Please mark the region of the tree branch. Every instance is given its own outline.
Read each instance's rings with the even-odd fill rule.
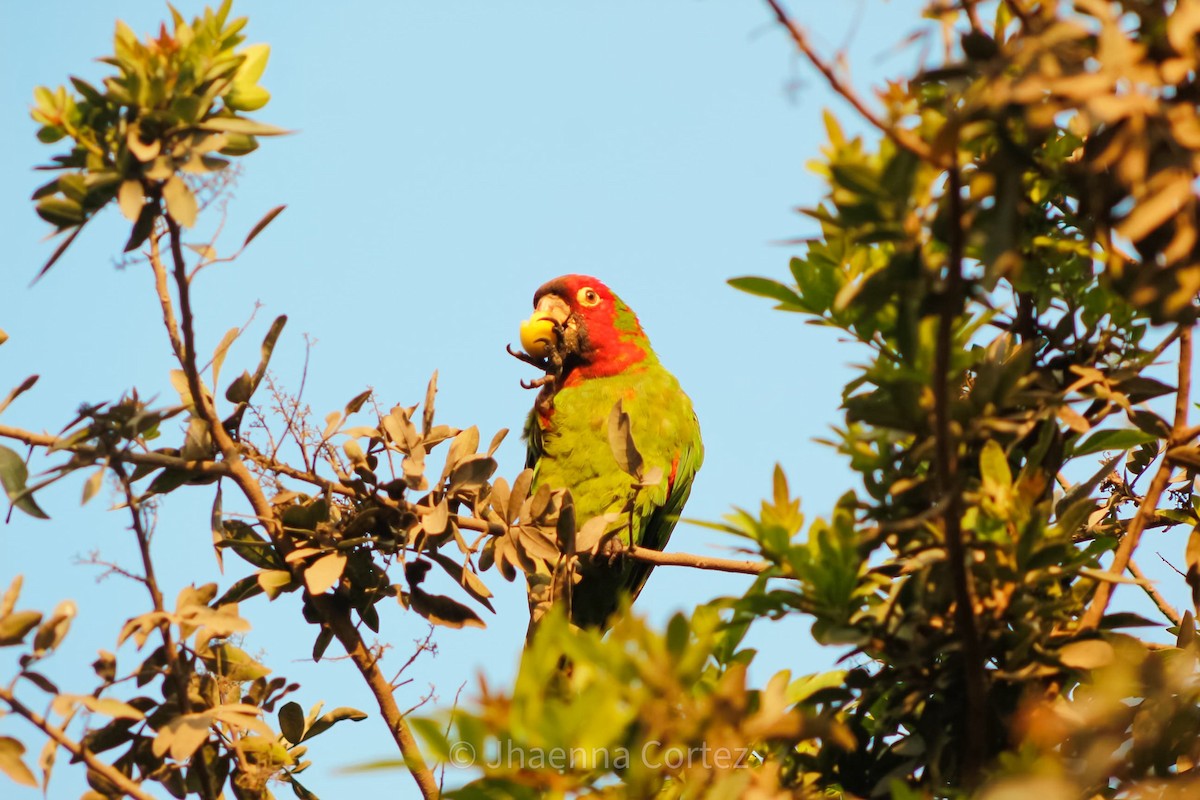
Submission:
[[[24,718],[61,746],[83,761],[94,771],[121,791],[126,796],[141,800],[156,800],[153,796],[144,792],[137,783],[109,764],[96,757],[92,752],[70,738],[63,729],[55,725],[23,704],[9,689],[0,686],[0,698],[18,715]]]
[[[206,475],[225,476],[230,474],[225,465],[219,462],[209,461],[190,460],[158,453],[140,453],[127,451],[113,458],[119,458],[121,462],[182,470]],[[0,425],[0,438],[9,439],[30,445],[69,452],[79,456],[97,461],[107,457],[108,453],[96,447],[88,445],[70,444],[67,440],[48,434],[41,434],[10,426]]]
[[[1118,579],[1129,565],[1143,533],[1151,519],[1157,515],[1158,502],[1169,483],[1173,466],[1170,460],[1164,455],[1136,513],[1131,520],[1114,554],[1107,574]],[[1190,394],[1192,359],[1192,328],[1186,322],[1179,331],[1178,388],[1176,395],[1174,424],[1168,443],[1168,449],[1179,441],[1179,437],[1187,433],[1188,406]],[[1115,588],[1113,580],[1098,581],[1096,591],[1088,607],[1079,620],[1079,631],[1097,628],[1102,619]]]
[[[180,337],[179,327],[175,317],[173,305],[168,283],[167,274],[162,262],[160,250],[160,238],[156,230],[150,237],[150,255],[149,259],[155,278],[155,284],[162,311],[164,324],[173,350],[178,361],[183,365],[185,358],[184,345]]]
[[[840,78],[832,65],[821,57],[812,46],[804,30],[793,21],[777,0],[766,0],[779,24],[786,29],[796,46],[807,59],[824,77],[829,86],[844,99],[868,122],[894,141],[900,147],[920,159],[940,167],[946,167],[946,159],[937,157],[924,141],[914,136],[908,131],[890,124],[868,107],[853,88]]]
[[[954,328],[963,304],[962,263],[964,246],[962,225],[961,181],[958,167],[949,168],[947,193],[949,225],[948,241],[947,278],[940,302],[933,378],[937,492],[947,505],[942,521],[955,598],[955,622],[962,646],[962,664],[966,698],[962,719],[965,732],[964,775],[968,785],[974,785],[980,777],[985,761],[989,725],[985,665],[975,614],[973,576],[967,561],[968,556],[962,524],[962,496],[958,483],[957,440],[951,428],[950,405],[951,366]]]
[[[181,233],[178,223],[167,215],[175,280],[179,299],[183,350],[181,362],[198,415],[207,422],[214,440],[222,454],[230,477],[241,490],[257,516],[262,520],[273,545],[285,557],[294,549],[264,492],[242,458],[239,446],[225,429],[208,394],[203,388],[196,365],[195,339],[188,277],[182,251]],[[403,715],[395,701],[391,687],[379,669],[376,659],[369,652],[350,618],[348,610],[329,595],[318,595],[311,598],[323,625],[330,630],[344,647],[374,695],[382,715],[424,798],[432,800],[438,797],[436,778],[426,763]],[[292,569],[297,581],[303,582],[302,566],[294,563]],[[160,259],[155,261],[156,274],[166,271]],[[172,315],[164,308],[164,319],[169,320]],[[160,294],[160,298],[169,303],[171,299]]]
[[[719,558],[683,553],[669,553],[638,546],[633,546],[624,551],[624,554],[637,561],[659,566],[679,566],[741,574],[758,575],[763,573],[774,566],[768,562]]]

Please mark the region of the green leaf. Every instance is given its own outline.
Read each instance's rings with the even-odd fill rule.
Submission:
[[[26,749],[22,743],[14,738],[6,736],[0,736],[0,769],[12,780],[18,784],[36,788],[39,784],[33,774],[21,759]]]
[[[327,628],[322,628],[315,641],[312,653],[312,658],[314,662],[319,662],[333,639],[333,631]]]
[[[218,547],[231,549],[244,560],[256,567],[269,570],[286,570],[287,566],[274,550],[267,539],[242,520],[223,520],[224,537],[215,543]]]
[[[219,644],[200,656],[208,668],[217,674],[234,681],[251,681],[269,674],[271,670],[258,662],[243,650],[227,642]]]
[[[228,133],[226,143],[219,151],[223,155],[233,157],[243,156],[257,149],[258,145],[257,140],[252,136],[236,133]],[[210,158],[206,156],[203,158]]]
[[[319,800],[318,796],[311,792],[298,781],[294,774],[288,773],[286,780],[291,785],[294,795],[300,800]]]
[[[494,613],[495,609],[490,602],[491,592],[478,576],[438,550],[431,550],[425,554],[440,565],[453,579],[478,601]]]
[[[218,345],[214,353],[212,360],[212,380],[215,387],[218,383],[221,369],[230,347],[239,336],[241,332],[241,328],[235,327],[228,330]]]
[[[244,240],[243,247],[247,246],[277,217],[286,207],[286,205],[280,205],[267,212],[267,214],[253,227]]]
[[[124,252],[129,252],[141,246],[149,237],[153,230],[154,224],[159,214],[159,209],[157,203],[148,203],[143,206],[133,227],[129,238],[123,248]]]
[[[1132,612],[1117,612],[1104,615],[1100,626],[1101,629],[1110,630],[1128,627],[1162,627],[1162,624],[1148,619],[1142,616]]]
[[[270,53],[269,45],[262,43],[246,45],[240,52],[244,59],[234,76],[234,84],[240,84],[253,85],[261,79],[267,65]]]
[[[1164,419],[1153,412],[1146,410],[1137,410],[1126,413],[1131,422],[1142,431],[1157,438],[1166,438],[1170,436],[1170,426]]]
[[[169,215],[182,226],[188,228],[194,227],[198,213],[198,205],[194,194],[181,177],[174,175],[163,185],[162,194]]]
[[[230,384],[226,391],[225,396],[227,400],[235,404],[239,404],[248,402],[252,395],[254,386],[254,381],[252,377],[248,372],[244,371],[237,379]]]
[[[224,97],[226,107],[232,110],[246,112],[255,111],[265,106],[269,101],[271,96],[269,91],[258,85],[243,85],[235,83],[230,90]]]
[[[42,614],[37,611],[18,611],[0,617],[0,647],[21,644],[26,635],[42,621]]]
[[[291,572],[286,570],[265,570],[258,573],[255,577],[258,584],[271,600],[286,591],[294,591],[298,586],[293,580]]]
[[[863,166],[848,164],[836,164],[829,167],[835,183],[857,194],[877,198],[886,199],[888,194],[873,171]]]
[[[39,507],[32,496],[26,493],[26,482],[28,478],[28,470],[22,458],[15,452],[8,448],[0,446],[0,480],[12,505],[33,517],[41,519],[49,519],[48,515]]]
[[[283,705],[278,712],[278,718],[280,731],[289,742],[296,744],[303,740],[305,732],[305,717],[302,707],[297,703],[293,701]]]
[[[164,468],[151,482],[146,491],[147,495],[154,494],[167,494],[185,484],[194,474],[186,470],[171,468]]]
[[[85,505],[92,499],[102,486],[105,469],[101,466],[89,477],[85,483],[82,493],[81,505]]]
[[[213,604],[217,607],[233,603],[238,603],[262,593],[263,588],[258,579],[258,575],[251,575],[237,581]]]
[[[747,276],[730,279],[726,282],[734,288],[748,293],[777,300],[782,303],[800,305],[803,301],[791,288],[777,281],[761,277]]]
[[[267,334],[264,338],[261,348],[261,359],[254,376],[254,387],[256,388],[264,376],[275,346],[287,321],[287,315],[280,315],[273,322]]]
[[[292,133],[292,131],[252,120],[238,117],[214,117],[198,123],[194,126],[198,129],[253,136],[265,136],[286,135]]]
[[[306,741],[322,733],[340,721],[347,720],[356,722],[367,719],[368,715],[360,710],[350,707],[338,707],[316,720],[303,735],[302,741]]]
[[[431,594],[413,586],[409,596],[409,604],[412,609],[435,625],[440,625],[452,628],[474,627],[485,628],[485,623],[472,609],[446,596]]]
[[[980,458],[981,475],[985,481],[1006,488],[1012,486],[1012,473],[1003,449],[995,440],[988,440],[984,446]]]
[[[1125,451],[1142,444],[1157,441],[1159,437],[1138,429],[1121,429],[1117,430],[1104,430],[1095,432],[1082,441],[1073,448],[1072,455],[1080,456],[1108,450],[1117,451]]]
[[[1058,656],[1061,663],[1065,666],[1082,670],[1090,670],[1111,664],[1115,657],[1115,652],[1112,645],[1102,639],[1090,639],[1070,643],[1059,650]]]
[[[49,196],[41,199],[36,206],[36,211],[44,220],[61,228],[71,227],[84,221],[85,215],[82,206],[79,202],[64,197],[54,196]]]
[[[14,578],[0,599],[0,618],[6,617],[13,611],[20,594],[23,584],[23,575],[17,574]]]

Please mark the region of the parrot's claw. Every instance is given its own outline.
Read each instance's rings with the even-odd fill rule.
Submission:
[[[610,566],[615,566],[624,556],[628,548],[619,536],[613,535],[600,543],[597,554],[602,559],[606,559]]]
[[[538,388],[554,381],[554,377],[551,375],[547,375],[540,378],[528,381],[524,380],[520,380],[520,384],[523,388],[528,390]]]
[[[506,347],[507,352],[512,356],[523,362],[536,367],[544,371],[549,371],[549,364],[546,358],[536,358],[521,351],[515,350],[510,343]]]

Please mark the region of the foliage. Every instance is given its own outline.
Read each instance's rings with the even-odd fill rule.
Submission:
[[[828,116],[829,144],[816,168],[830,186],[824,203],[806,211],[822,232],[791,262],[792,284],[757,278],[730,281],[818,324],[836,327],[870,349],[871,360],[844,392],[845,423],[831,443],[862,476],[862,491],[842,498],[831,522],[814,524],[805,542],[792,542],[776,522],[780,499],[758,518],[739,513],[727,528],[754,541],[779,573],[796,581],[734,601],[744,613],[809,613],[819,642],[851,645],[864,659],[811,708],[837,714],[854,732],[858,746],[848,753],[828,749],[801,762],[821,783],[857,796],[916,789],[944,797],[1010,775],[1056,775],[1056,798],[1189,789],[1197,739],[1194,617],[1164,609],[1180,649],[1154,653],[1123,629],[1155,623],[1105,610],[1115,582],[1142,582],[1130,557],[1146,526],[1197,525],[1195,443],[1186,419],[1197,284],[1194,136],[1195,4],[1095,3],[1003,3],[993,5],[994,23],[981,24],[982,6],[929,9],[962,35],[943,63],[886,87],[882,140],[874,147],[846,136]],[[1181,342],[1176,387],[1146,373],[1176,339]],[[1177,394],[1175,422],[1160,417],[1150,400]],[[1165,336],[1153,326],[1175,323]]]
[[[829,442],[862,478],[862,488],[841,498],[830,516],[807,527],[781,471],[759,514],[736,510],[719,528],[746,539],[770,567],[745,596],[716,602],[734,639],[749,625],[795,613],[811,616],[817,642],[847,648],[848,668],[810,678],[822,688],[797,701],[796,712],[845,725],[853,747],[796,737],[793,748],[764,748],[768,765],[787,779],[759,795],[995,797],[1191,796],[1200,734],[1194,617],[1166,606],[1131,558],[1146,527],[1197,526],[1195,429],[1187,427],[1192,339],[1200,272],[1197,256],[1195,101],[1197,5],[1138,3],[1004,3],[987,5],[995,21],[982,25],[983,4],[962,6],[932,5],[928,13],[957,34],[941,63],[887,85],[877,144],[846,136],[833,116],[825,116],[830,142],[814,168],[829,184],[824,202],[804,212],[821,231],[791,263],[791,281],[745,276],[729,283],[860,342],[871,358],[843,393],[845,421]],[[502,741],[528,742],[529,732],[505,728],[506,711],[531,702],[518,685],[510,696],[484,695],[474,724]],[[1105,610],[1116,583],[1135,583],[1155,595],[1167,623]],[[771,4],[796,43],[854,104],[865,107],[778,6]],[[1167,627],[1178,644],[1164,650],[1126,632],[1141,626]],[[1177,385],[1153,376],[1152,364],[1178,342]],[[1185,554],[1195,587],[1200,529]],[[680,774],[672,779],[704,796],[709,784]],[[1159,415],[1157,398],[1176,398],[1174,420]],[[620,777],[630,797],[640,794],[631,769]],[[497,770],[489,787],[512,779]],[[636,640],[610,644],[637,650]]]
[[[134,224],[125,251],[135,250],[145,243],[165,209],[183,227],[193,227],[199,209],[190,177],[225,170],[231,157],[240,157],[257,149],[257,137],[277,135],[286,131],[240,115],[264,107],[271,97],[258,83],[268,62],[269,48],[263,44],[241,47],[246,18],[229,19],[231,0],[226,0],[215,13],[210,9],[189,23],[172,7],[173,31],[169,34],[164,24],[158,38],[142,42],[123,22],[117,22],[113,55],[101,60],[117,68],[119,74],[105,79],[103,91],[76,77],[70,78],[77,95],[64,87],[36,89],[33,119],[41,125],[37,138],[51,144],[70,137],[73,147],[44,169],[64,172],[34,192],[38,214],[66,237],[42,271],[48,270],[97,211],[116,199],[122,214]]]
[[[202,204],[195,193],[261,136],[284,132],[242,116],[263,106],[266,46],[241,47],[243,20],[229,20],[229,4],[144,42],[119,24],[106,89],[36,90],[41,140],[73,142],[51,167],[63,173],[36,193],[38,212],[66,237],[45,271],[98,210],[114,202],[132,223],[128,250],[142,251],[179,368],[171,377],[180,402],[154,407],[136,393],[83,409],[56,437],[0,426],[0,434],[36,453],[36,482],[20,453],[0,446],[0,481],[16,510],[46,518],[36,493],[71,474],[86,473],[85,503],[107,479],[120,491],[139,550],[149,609],[128,619],[95,667],[96,686],[63,692],[36,669],[68,635],[75,607],[67,600],[51,615],[18,607],[19,578],[0,602],[0,646],[20,648],[19,668],[0,703],[44,734],[43,786],[61,746],[86,765],[94,796],[146,796],[141,785],[157,781],[175,796],[267,798],[274,779],[311,798],[299,780],[306,741],[362,711],[304,709],[284,697],[298,690],[242,650],[240,602],[296,594],[319,661],[336,638],[372,692],[405,766],[426,798],[442,792],[412,730],[437,762],[474,766],[473,780],[450,796],[805,797],[1183,797],[1195,792],[1200,720],[1195,613],[1173,610],[1141,574],[1133,557],[1146,529],[1193,527],[1183,560],[1194,600],[1200,605],[1199,427],[1189,426],[1192,337],[1200,279],[1195,183],[1200,166],[1196,89],[1200,1],[932,3],[927,11],[945,35],[942,59],[887,84],[875,113],[775,2],[768,2],[794,44],[879,132],[877,142],[850,136],[827,114],[828,145],[814,167],[828,185],[823,202],[804,212],[820,231],[791,262],[789,280],[742,276],[730,283],[854,340],[868,359],[843,392],[844,420],[828,443],[862,479],[827,515],[807,525],[782,469],[758,512],[737,510],[715,525],[763,560],[737,568],[761,574],[743,596],[717,599],[655,631],[627,609],[607,636],[570,627],[560,604],[581,557],[649,558],[612,547],[622,519],[576,520],[569,493],[531,492],[532,474],[495,478],[501,431],[483,448],[479,430],[435,423],[436,375],[421,403],[384,409],[364,390],[318,424],[272,382],[268,366],[286,317],[268,327],[258,363],[221,383],[227,352],[246,329],[231,329],[201,366],[189,288],[217,258],[215,244],[183,246]],[[450,628],[485,625],[490,566],[508,581],[525,572],[539,625],[513,688],[482,687],[465,706],[415,719],[401,712],[363,630],[378,631],[386,608]],[[157,587],[150,548],[155,506],[179,491],[211,494],[214,552],[236,555],[253,569],[224,589],[199,580],[168,605]],[[784,671],[755,689],[747,677],[756,652],[741,646],[748,629],[794,613],[810,617],[815,641],[841,649],[843,669],[796,679]],[[607,423],[614,454],[635,487],[651,485],[619,405]],[[1146,591],[1165,621],[1108,610],[1119,584]],[[36,783],[21,740],[0,735],[0,769],[20,783]],[[1168,631],[1171,646],[1132,635],[1141,626]],[[243,249],[283,210],[277,207],[248,231]],[[455,596],[433,593],[431,572],[448,577]],[[47,718],[33,711],[33,693],[52,697]],[[1167,354],[1178,362],[1174,377],[1154,369]],[[33,378],[11,391],[0,411],[34,386]]]
[[[788,780],[774,761],[770,767],[756,768],[771,754],[788,751],[797,740],[824,737],[844,748],[850,739],[845,728],[829,717],[801,713],[794,704],[805,691],[805,681],[790,682],[787,672],[778,674],[762,691],[748,688],[745,659],[732,658],[728,634],[716,610],[701,606],[689,619],[677,614],[660,634],[635,616],[624,613],[606,638],[593,629],[572,631],[560,605],[547,613],[527,654],[510,697],[485,690],[481,701],[489,712],[482,720],[467,713],[414,721],[436,757],[450,761],[468,756],[486,771],[486,777],[446,795],[461,798],[508,797],[531,798],[590,790],[619,778],[625,797],[678,797],[684,791],[702,796],[745,796],[775,791]],[[567,676],[561,668],[564,660],[572,665]]]

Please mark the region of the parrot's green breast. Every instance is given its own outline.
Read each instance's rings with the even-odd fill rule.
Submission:
[[[530,465],[535,467],[534,490],[543,485],[571,490],[578,527],[599,514],[622,511],[636,493],[632,529],[628,526],[619,534],[624,543],[662,550],[676,523],[704,454],[698,425],[691,403],[674,376],[665,369],[650,350],[645,358],[616,375],[570,380],[553,395],[551,402],[532,411],[527,428],[530,447]],[[649,574],[649,565],[625,558],[613,563],[602,557],[582,561],[582,580],[576,585],[570,608],[576,625],[602,626],[617,607],[621,590],[637,595]],[[629,416],[634,443],[643,459],[645,474],[659,466],[663,477],[657,486],[636,491],[633,478],[620,469],[610,447],[607,426],[613,407],[619,401]]]

